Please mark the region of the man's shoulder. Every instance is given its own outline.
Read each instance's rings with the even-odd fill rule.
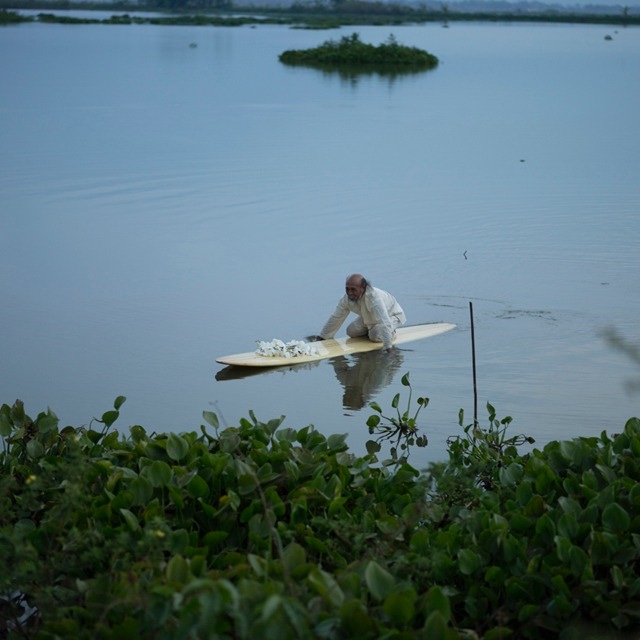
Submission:
[[[369,295],[373,297],[378,297],[391,295],[388,292],[382,289],[376,287],[370,286],[366,288],[368,293],[369,291]]]

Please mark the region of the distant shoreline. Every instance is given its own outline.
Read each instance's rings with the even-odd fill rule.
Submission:
[[[30,16],[22,20],[8,19],[11,12],[27,9],[45,12],[58,11],[108,11],[114,14],[111,19],[88,19],[65,16],[58,17],[48,13],[42,21],[82,24],[104,23],[109,24],[161,24],[215,26],[238,26],[250,24],[281,24],[306,29],[328,29],[348,26],[421,24],[425,23],[484,22],[552,23],[561,24],[595,24],[617,26],[640,26],[640,8],[624,7],[622,11],[607,13],[565,11],[555,8],[532,11],[497,11],[482,10],[474,11],[461,11],[447,4],[434,8],[353,0],[327,6],[294,4],[288,7],[262,6],[235,6],[196,8],[185,5],[185,9],[171,8],[149,4],[133,4],[125,0],[113,2],[65,2],[44,0],[37,2],[26,0],[0,0],[0,9],[4,15],[0,22],[5,24],[22,21],[37,21],[40,16]],[[166,14],[162,17],[130,17],[130,13],[138,14],[147,12]]]

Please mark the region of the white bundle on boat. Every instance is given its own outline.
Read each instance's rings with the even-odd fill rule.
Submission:
[[[269,357],[277,357],[294,358],[299,356],[318,355],[317,347],[304,341],[294,340],[286,343],[278,339],[274,339],[270,342],[264,341],[257,341],[258,348],[256,354]]]

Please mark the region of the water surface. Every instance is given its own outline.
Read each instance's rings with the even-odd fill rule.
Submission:
[[[284,49],[312,47],[355,30],[316,32],[277,27],[229,28],[27,24],[0,29],[1,128],[0,327],[3,336],[2,403],[21,398],[33,414],[51,405],[65,424],[84,424],[110,407],[116,395],[127,395],[118,426],[140,424],[153,431],[198,429],[203,410],[214,410],[230,426],[252,409],[264,421],[285,413],[288,426],[314,425],[324,433],[349,432],[353,450],[363,454],[370,400],[387,407],[408,370],[416,392],[432,399],[422,422],[431,444],[415,454],[416,465],[444,457],[446,436],[456,432],[459,407],[470,417],[473,408],[469,301],[474,307],[481,420],[487,400],[541,445],[551,439],[618,431],[637,410],[638,397],[627,394],[624,383],[639,373],[601,338],[601,330],[612,326],[630,340],[639,341],[640,133],[638,128],[640,31],[596,26],[468,24],[357,28],[363,41],[379,43],[393,33],[400,43],[424,48],[441,58],[436,71],[392,79],[372,75],[352,80],[310,69],[285,67],[277,59]],[[375,354],[243,377],[224,374],[214,357],[253,349],[256,340],[293,339],[317,332],[341,295],[345,275],[358,270],[400,299],[410,322],[456,322],[456,331],[404,347],[391,357]]]

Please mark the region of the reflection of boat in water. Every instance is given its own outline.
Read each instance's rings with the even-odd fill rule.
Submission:
[[[217,381],[242,379],[258,375],[264,375],[272,373],[279,373],[283,375],[289,372],[299,372],[303,370],[308,370],[317,367],[321,361],[308,362],[295,364],[288,366],[260,367],[250,367],[230,365],[225,367],[216,373],[215,377]]]
[[[343,356],[331,359],[335,374],[344,389],[343,398],[343,408],[357,410],[366,406],[377,393],[391,383],[398,370],[402,367],[404,356],[401,350],[394,349],[390,352],[378,351],[354,354],[347,357]]]
[[[388,353],[384,351],[374,351],[358,353],[335,357],[328,360],[333,366],[336,377],[343,388],[343,408],[353,410],[359,410],[366,406],[378,392],[390,384],[398,370],[402,367],[404,356],[402,350],[396,348]],[[299,372],[309,370],[320,365],[322,361],[313,361],[286,366],[264,367],[227,366],[216,373],[215,377],[216,381],[237,380],[260,375],[276,374],[285,375],[291,372]]]

